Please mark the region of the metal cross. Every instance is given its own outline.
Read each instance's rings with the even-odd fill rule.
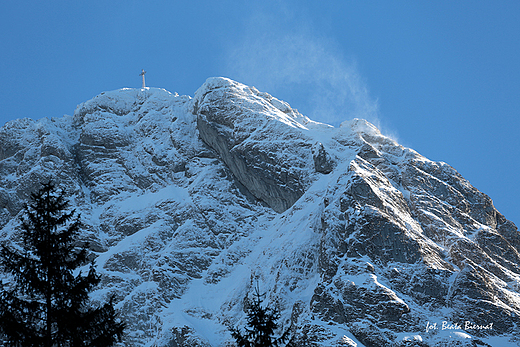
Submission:
[[[143,68],[142,71],[140,74],[141,77],[142,75],[142,87],[144,90],[145,86],[145,76],[146,72]]]

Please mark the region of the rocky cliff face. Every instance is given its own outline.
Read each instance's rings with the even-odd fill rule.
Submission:
[[[245,324],[244,307],[254,284],[259,283],[269,302],[281,309],[283,325],[293,325],[296,346],[414,346],[517,345],[520,319],[520,232],[495,209],[490,198],[473,187],[449,165],[432,161],[382,135],[373,125],[358,119],[344,122],[338,129],[312,121],[273,96],[224,78],[212,78],[191,97],[174,95],[162,89],[124,89],[102,94],[78,106],[73,116],[37,120],[23,119],[10,122],[0,129],[0,237],[3,242],[17,242],[18,215],[29,194],[43,181],[53,178],[68,193],[84,224],[83,241],[88,241],[103,281],[92,300],[116,294],[118,308],[129,325],[125,346],[227,346],[232,340],[226,326]]]

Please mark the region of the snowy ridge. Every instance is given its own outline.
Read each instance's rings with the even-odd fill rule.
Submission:
[[[284,326],[293,325],[296,344],[303,346],[440,346],[485,343],[494,346],[517,346],[520,308],[520,235],[516,227],[495,209],[490,198],[476,189],[447,164],[434,162],[382,135],[375,126],[359,118],[343,122],[339,128],[312,121],[273,96],[225,78],[210,78],[192,97],[173,94],[159,88],[123,89],[104,93],[78,106],[73,116],[40,120],[20,119],[8,123],[0,129],[0,235],[1,242],[17,242],[17,217],[26,198],[46,179],[53,178],[67,192],[84,223],[83,241],[88,241],[103,283],[93,295],[94,301],[116,293],[117,305],[129,325],[125,346],[226,346],[232,341],[227,326],[245,325],[244,306],[256,282],[268,295],[267,300],[280,309]],[[460,329],[442,329],[442,324],[460,324]]]

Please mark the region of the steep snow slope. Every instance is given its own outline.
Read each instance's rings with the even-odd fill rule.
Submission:
[[[78,106],[73,117],[8,122],[0,131],[0,236],[3,242],[17,242],[17,215],[31,191],[48,178],[56,179],[70,196],[85,225],[82,241],[88,241],[104,282],[93,295],[95,301],[116,293],[118,306],[129,325],[125,345],[141,346],[224,346],[232,340],[226,326],[245,324],[244,308],[256,282],[268,294],[267,299],[281,310],[284,326],[292,325],[297,346],[394,346],[408,345],[447,346],[487,342],[499,346],[516,345],[520,310],[520,234],[515,226],[494,209],[491,199],[473,187],[448,164],[433,162],[383,136],[373,125],[355,118],[336,128],[310,120],[273,96],[224,78],[210,78],[192,97],[174,95],[162,89],[123,89],[102,94]]]

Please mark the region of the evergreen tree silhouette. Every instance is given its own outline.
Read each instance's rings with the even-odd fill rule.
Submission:
[[[280,315],[278,311],[263,304],[265,294],[260,294],[258,283],[255,289],[255,294],[247,313],[247,326],[245,329],[245,334],[242,334],[239,329],[232,327],[230,329],[232,337],[236,340],[238,347],[279,347],[284,346],[289,337],[290,329],[286,330],[278,339],[274,334],[279,327],[278,320],[280,319]]]
[[[50,182],[44,184],[38,192],[31,194],[31,203],[26,205],[22,222],[23,249],[2,245],[0,252],[0,260],[6,272],[11,274],[12,281],[0,287],[0,335],[5,346],[42,346],[46,347],[65,346],[75,347],[90,346],[111,346],[121,338],[125,325],[118,321],[112,298],[102,306],[94,308],[89,306],[88,294],[100,281],[92,262],[86,277],[81,272],[74,276],[74,270],[87,263],[87,247],[79,248],[75,246],[75,239],[80,230],[79,215],[75,215],[75,211],[67,212],[69,203],[64,197],[63,192],[58,194],[55,185]]]

